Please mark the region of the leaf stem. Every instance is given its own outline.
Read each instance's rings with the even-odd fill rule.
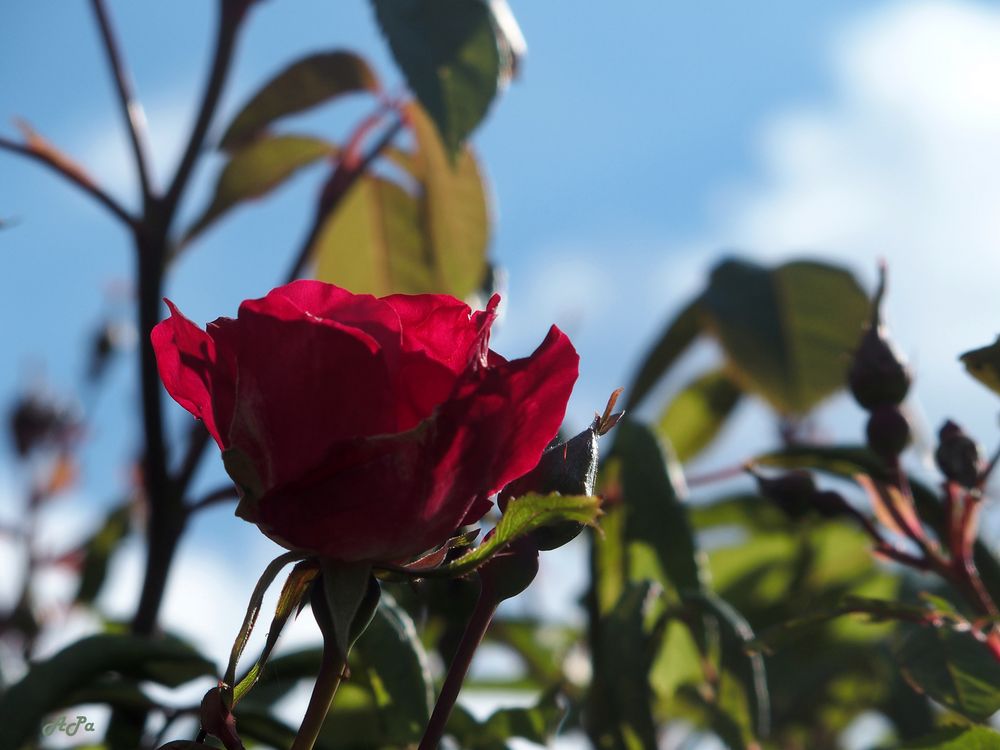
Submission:
[[[481,577],[481,591],[474,610],[450,666],[434,709],[420,744],[418,750],[436,750],[439,744],[476,650],[485,636],[499,603],[499,599],[487,578]]]
[[[71,170],[67,169],[49,155],[6,138],[0,137],[0,149],[32,159],[44,165],[99,202],[128,227],[134,230],[137,225],[137,220],[112,197],[98,186]]]
[[[335,645],[330,639],[325,639],[321,667],[302,722],[290,750],[312,750],[324,723],[337,690],[342,680],[345,664]]]
[[[142,108],[134,95],[132,84],[125,65],[103,0],[90,0],[98,23],[109,64],[111,68],[131,145],[144,199],[148,205],[153,193],[150,171],[149,151],[146,134],[146,119]]]

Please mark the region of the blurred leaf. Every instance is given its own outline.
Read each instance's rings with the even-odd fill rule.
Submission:
[[[515,619],[505,617],[495,619],[486,635],[487,641],[504,645],[516,652],[523,661],[531,679],[537,684],[552,684],[562,679],[565,656],[572,646],[580,641],[583,635],[579,628],[527,617]]]
[[[914,627],[902,640],[896,650],[896,656],[905,677],[913,687],[944,706],[974,721],[983,722],[1000,709],[1000,665],[985,645],[968,632],[959,632],[950,628]]]
[[[156,682],[172,688],[201,676],[215,674],[215,666],[186,644],[172,639],[155,640],[123,635],[96,635],[77,641],[47,660],[34,664],[28,674],[0,697],[0,748],[18,748],[38,732],[47,713],[66,704],[67,698],[109,673],[117,673],[127,679]]]
[[[701,332],[701,323],[697,304],[692,302],[682,309],[668,325],[641,364],[632,383],[625,391],[626,399],[624,409],[629,412],[637,408],[643,400]]]
[[[211,203],[185,234],[183,242],[187,243],[233,207],[242,202],[261,197],[280,185],[300,169],[318,160],[336,154],[336,147],[321,139],[304,136],[289,135],[266,136],[235,152],[218,177]]]
[[[111,555],[129,533],[130,510],[128,503],[115,507],[106,517],[102,525],[83,545],[84,556],[74,602],[82,604],[91,604],[98,596],[105,580]]]
[[[600,498],[589,496],[572,496],[528,494],[511,500],[493,532],[475,549],[434,571],[436,575],[454,576],[470,572],[489,559],[509,543],[540,528],[566,521],[572,521],[584,524],[593,524],[601,514]]]
[[[486,255],[489,241],[491,217],[484,176],[472,151],[465,147],[450,160],[443,144],[424,110],[414,104],[407,108],[407,115],[417,143],[416,156],[422,177],[423,198],[421,208],[427,238],[443,283],[441,290],[463,299],[481,287],[487,272]],[[462,0],[473,5],[480,0]]]
[[[730,259],[716,266],[698,305],[706,316],[705,323],[720,341],[734,370],[733,374],[748,390],[758,393],[783,415],[802,415],[844,385],[850,354],[856,347],[869,311],[869,300],[854,277],[841,268],[813,261],[793,261],[771,269],[747,261]]]
[[[658,440],[648,427],[627,419],[617,425],[614,454],[621,462],[621,479],[626,513],[625,530],[627,575],[631,581],[656,580],[669,592],[702,590],[704,586],[703,560],[697,549],[686,510],[676,493],[674,477],[679,469],[671,464]]]
[[[812,444],[790,447],[756,457],[754,463],[788,469],[814,469],[851,480],[858,473],[867,474],[876,479],[887,480],[891,478],[883,460],[866,447],[850,445],[818,446]],[[945,517],[944,506],[936,492],[911,475],[908,480],[918,514],[923,521],[931,527],[940,538],[944,538]],[[994,599],[1000,598],[1000,562],[981,539],[974,544],[974,561],[985,586]]]
[[[629,584],[616,604],[598,623],[598,640],[592,644],[594,676],[588,698],[587,731],[596,747],[602,750],[606,748],[657,748],[657,726],[652,712],[653,694],[649,677],[666,621],[655,617],[655,607],[660,601],[660,587],[651,581]]]
[[[695,603],[718,620],[723,651],[722,661],[737,677],[743,685],[750,704],[750,722],[754,737],[766,738],[770,732],[770,701],[766,670],[762,654],[748,650],[754,639],[754,631],[743,616],[719,596],[708,591],[688,595],[685,601]]]
[[[950,727],[923,738],[907,743],[900,750],[995,750],[1000,747],[1000,734],[985,727]]]
[[[412,620],[388,593],[384,593],[376,614],[368,628],[355,645],[351,661],[352,673],[366,680],[372,691],[386,742],[403,745],[419,742],[432,711],[434,699],[433,684],[426,656]]]
[[[689,517],[694,528],[699,531],[721,526],[738,526],[754,532],[783,533],[788,527],[788,518],[775,504],[758,495],[752,494],[742,494],[731,496],[725,496],[706,503],[692,504],[689,509]]]
[[[477,721],[470,713],[460,706],[456,706],[447,724],[446,733],[454,738],[463,750],[502,750],[508,747],[507,740],[515,737],[546,746],[558,731],[567,714],[567,704],[565,698],[556,690],[547,690],[533,707],[502,708],[495,711],[483,722]]]
[[[970,374],[995,393],[1000,394],[1000,336],[997,341],[989,346],[969,351],[961,355],[961,360]]]
[[[478,290],[488,274],[487,254],[490,226],[490,214],[483,177],[472,151],[465,149],[451,165],[428,117],[415,104],[408,107],[408,117],[417,143],[406,167],[417,182],[415,195],[394,181],[372,175],[362,176],[325,221],[312,252],[316,262],[316,278],[341,285],[357,293],[387,294],[396,293],[447,293],[463,300]]]
[[[348,93],[365,91],[378,92],[378,81],[366,62],[355,54],[341,51],[311,54],[292,64],[266,83],[238,113],[222,138],[221,147],[226,150],[232,150],[246,144],[277,119],[309,108]]]
[[[419,201],[395,183],[380,177],[365,175],[358,180],[323,226],[312,251],[317,263],[315,277],[344,287],[356,293],[367,293],[383,296],[394,293],[418,294],[444,290],[438,279],[433,260],[428,254],[420,214]]]
[[[376,16],[392,52],[410,87],[432,118],[449,152],[455,155],[471,131],[481,122],[509,72],[504,70],[498,29],[488,3],[481,0],[373,0]]]
[[[656,423],[657,432],[671,444],[680,462],[685,463],[695,457],[713,441],[742,397],[742,390],[728,375],[725,371],[720,369],[704,374],[688,384],[669,404]]]
[[[432,682],[426,656],[411,619],[387,592],[383,592],[379,606],[370,624],[352,648],[349,661],[354,696],[338,696],[329,724],[339,727],[346,722],[356,723],[358,733],[365,738],[364,745],[397,746],[419,741],[433,706]],[[262,714],[280,700],[301,680],[314,680],[320,668],[321,650],[317,647],[274,658],[265,666],[260,681],[238,706],[237,715],[241,735],[265,741],[248,728],[244,717]],[[351,745],[338,742],[333,746],[333,732],[320,747],[343,747]],[[265,723],[261,731],[280,731]],[[350,713],[342,717],[336,714],[341,710]]]

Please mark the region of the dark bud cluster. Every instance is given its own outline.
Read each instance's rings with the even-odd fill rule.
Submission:
[[[819,490],[811,473],[803,470],[793,470],[776,477],[769,478],[753,472],[758,485],[758,489],[762,496],[773,502],[791,519],[799,519],[811,512],[816,512],[825,517],[842,516],[849,506],[839,493],[829,490]]]
[[[17,401],[9,414],[8,428],[17,454],[23,458],[38,448],[66,443],[76,435],[80,426],[79,417],[74,406],[60,403],[38,394],[28,394]]]
[[[886,269],[881,265],[879,286],[872,304],[871,317],[855,353],[848,374],[848,385],[857,403],[871,413],[866,428],[868,445],[874,452],[887,461],[895,460],[910,442],[910,427],[899,406],[907,395],[912,379],[907,365],[888,337],[881,315],[881,305],[886,286]]]
[[[879,405],[872,410],[866,428],[867,441],[870,448],[881,457],[887,460],[891,460],[900,455],[910,441],[910,427],[905,417],[896,405]]]
[[[888,337],[881,315],[881,304],[885,291],[885,266],[880,269],[880,283],[873,302],[871,318],[864,332],[848,373],[848,384],[855,399],[865,410],[872,411],[880,406],[898,406],[907,395],[911,382],[911,375],[905,362]]]
[[[973,488],[979,481],[983,463],[981,447],[955,423],[949,420],[939,430],[939,444],[935,452],[935,459],[938,467],[947,479],[967,488]]]

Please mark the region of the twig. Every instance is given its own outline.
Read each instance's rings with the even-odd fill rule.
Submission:
[[[395,138],[403,128],[405,122],[400,118],[393,123],[357,164],[350,168],[342,171],[338,168],[334,175],[337,183],[330,192],[323,197],[321,209],[317,211],[314,221],[300,250],[286,276],[286,283],[293,281],[300,276],[309,260],[313,246],[323,226],[325,220],[336,208],[360,176],[364,174],[372,163]]]
[[[248,0],[220,0],[221,12],[211,68],[197,117],[179,165],[163,201],[162,208],[165,223],[169,224],[175,212],[203,145],[231,67],[236,41],[242,20],[249,4]]]
[[[113,198],[96,185],[70,170],[49,155],[35,150],[25,145],[0,136],[0,149],[32,159],[46,166],[99,202],[127,226],[134,231],[137,226],[137,221]]]
[[[116,40],[105,5],[103,0],[90,0],[100,29],[105,49],[115,82],[133,152],[144,199],[148,203],[152,195],[149,152],[146,134],[146,120],[142,107],[135,97],[130,79]]]
[[[187,515],[190,516],[210,506],[231,500],[236,500],[239,496],[235,486],[229,485],[217,489],[187,506]]]

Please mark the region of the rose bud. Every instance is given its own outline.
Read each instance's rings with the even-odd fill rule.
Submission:
[[[494,295],[485,311],[475,312],[459,300],[443,295],[356,295],[332,285],[314,281],[297,281],[241,305],[237,319],[219,318],[202,331],[170,304],[172,316],[156,326],[151,334],[161,377],[171,397],[202,421],[223,452],[224,462],[242,497],[236,512],[283,546],[346,562],[396,563],[443,544],[460,525],[478,521],[492,506],[484,499],[533,469],[559,428],[578,369],[578,356],[567,337],[554,326],[531,357],[509,361],[489,349],[489,333],[500,297]]]
[[[967,488],[972,488],[978,483],[983,463],[981,447],[955,423],[949,420],[939,430],[939,444],[935,452],[935,460],[938,467],[947,479]]]
[[[897,406],[883,405],[877,407],[872,411],[866,426],[866,431],[868,446],[881,457],[888,460],[894,459],[900,455],[910,441],[910,430],[908,422]]]
[[[244,747],[236,730],[235,721],[231,708],[223,698],[219,687],[215,687],[206,692],[200,705],[199,716],[202,729],[209,734],[219,739],[227,750],[244,750]]]
[[[813,476],[809,472],[802,470],[794,470],[775,478],[768,478],[754,473],[761,495],[777,504],[789,517],[794,519],[803,517],[810,509],[812,497],[816,494],[817,490]]]
[[[848,383],[855,400],[869,412],[879,405],[898,405],[905,397],[912,382],[908,367],[889,339],[881,318],[881,303],[885,290],[885,270],[883,266],[880,273],[880,283],[873,302],[871,319],[862,337],[848,373]]]
[[[543,454],[538,464],[531,472],[516,480],[503,489],[498,498],[498,505],[503,512],[509,500],[533,492],[543,494],[557,492],[564,495],[593,495],[598,459],[597,433],[595,429],[596,421],[593,425],[569,440],[549,447]],[[575,522],[564,522],[553,526],[542,528],[532,534],[532,538],[539,550],[550,550],[566,544],[580,534],[585,525]]]

